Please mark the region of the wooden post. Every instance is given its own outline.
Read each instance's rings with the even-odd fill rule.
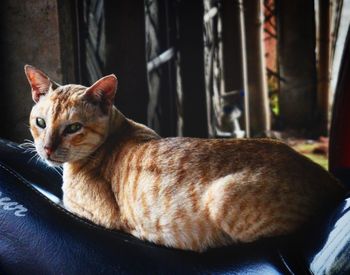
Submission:
[[[249,102],[250,94],[248,82],[248,78],[247,57],[246,36],[245,23],[245,17],[243,4],[243,0],[237,0],[237,4],[239,9],[239,16],[240,34],[241,40],[240,38],[241,44],[241,56],[243,81],[244,101],[244,112],[245,130],[245,134],[248,138],[251,136],[250,131],[250,109]]]
[[[222,29],[223,51],[223,66],[224,74],[225,92],[237,91],[244,91],[244,113],[243,117],[245,122],[245,127],[246,136],[250,137],[249,108],[249,98],[248,77],[247,66],[246,43],[246,37],[244,19],[244,10],[242,0],[237,0],[235,1],[222,1]]]
[[[115,73],[119,80],[115,103],[118,108],[128,117],[145,124],[147,123],[147,109],[149,94],[148,95],[147,73],[147,69],[145,49],[145,24],[144,1],[140,0],[129,1],[127,0],[116,1],[110,0],[105,0],[104,4],[105,8],[106,54],[107,55],[104,74]]]
[[[181,81],[183,96],[183,132],[184,136],[203,137],[207,137],[208,135],[207,117],[206,110],[206,96],[205,92],[203,42],[203,0],[181,0],[178,7],[179,47],[180,61]]]
[[[287,1],[281,0],[277,2],[278,40],[278,47],[279,69],[281,78],[280,85],[280,99],[279,97],[281,122],[285,128],[297,130],[305,130],[309,136],[315,134],[315,126],[317,121],[315,116],[316,104],[316,94],[317,90],[316,81],[315,40],[315,28],[314,1],[310,0],[299,0]]]
[[[249,0],[243,2],[245,14],[246,47],[247,55],[248,88],[249,92],[249,111],[251,136],[264,136],[269,129],[270,131],[270,121],[269,104],[265,66],[264,50],[262,37],[263,33],[263,5],[262,0]]]

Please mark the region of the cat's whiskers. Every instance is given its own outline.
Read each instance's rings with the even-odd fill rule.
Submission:
[[[35,153],[27,162],[29,163],[34,160],[35,160],[35,163],[36,165],[41,158],[36,152]]]
[[[33,153],[35,152],[36,154],[36,148],[34,142],[30,140],[26,139],[25,139],[23,143],[18,146],[22,149],[24,149],[24,153]]]
[[[23,153],[36,153],[36,149],[28,148],[24,150]]]
[[[36,156],[37,158],[37,155],[33,155],[27,162],[30,163]]]
[[[34,155],[28,160],[28,163],[35,159],[39,157],[38,153],[37,153],[35,145],[33,141],[26,139],[25,139],[23,143],[18,146],[22,149],[24,149],[23,153],[29,153]]]
[[[47,167],[51,169],[60,176],[62,176],[63,172],[63,168],[60,166],[55,166],[48,164],[50,163],[45,162],[44,163]]]

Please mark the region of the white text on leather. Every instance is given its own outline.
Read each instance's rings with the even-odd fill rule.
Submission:
[[[22,205],[16,202],[11,200],[11,198],[7,197],[2,197],[2,193],[0,191],[0,210],[2,209],[8,211],[13,211],[13,212],[15,216],[20,217],[26,216],[26,214],[28,210]]]

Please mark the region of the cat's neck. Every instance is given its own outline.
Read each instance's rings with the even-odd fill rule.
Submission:
[[[156,132],[144,125],[136,122],[132,120],[125,117],[117,108],[113,107],[110,116],[108,133],[106,137],[106,141],[109,139],[113,139],[113,144],[116,144],[116,138],[120,139],[126,137],[135,141],[145,141],[153,139],[157,139],[160,138]]]
[[[129,124],[128,120],[117,108],[113,106],[113,108],[112,108],[109,120],[108,130],[106,134],[106,139],[111,136],[115,134],[117,132],[121,132],[120,130],[128,124]]]

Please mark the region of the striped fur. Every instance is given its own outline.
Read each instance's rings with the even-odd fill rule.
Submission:
[[[99,225],[112,229],[122,230],[144,240],[175,248],[199,251],[236,242],[251,242],[261,238],[287,234],[295,231],[311,218],[319,214],[329,204],[341,198],[343,190],[336,180],[320,167],[303,157],[281,142],[264,139],[229,139],[161,138],[152,130],[125,117],[113,106],[105,113],[97,105],[85,101],[83,96],[87,88],[77,85],[66,85],[47,91],[33,108],[30,118],[31,131],[39,154],[46,159],[43,147],[47,144],[56,143],[55,150],[48,163],[52,165],[64,163],[64,205],[70,211]],[[82,130],[72,135],[64,135],[62,129],[69,123],[79,120],[84,126]],[[47,124],[46,129],[40,129],[36,124],[36,117],[44,117]]]

